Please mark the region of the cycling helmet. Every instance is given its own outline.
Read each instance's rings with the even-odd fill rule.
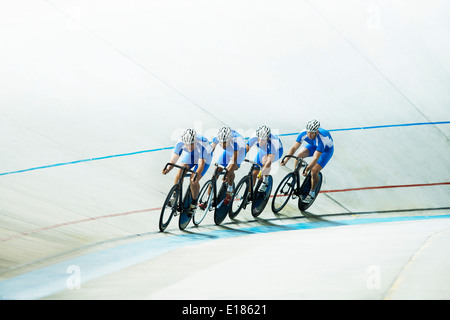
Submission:
[[[309,132],[317,132],[320,126],[320,122],[316,119],[311,119],[313,120],[308,121],[306,125],[306,130]]]
[[[195,130],[190,128],[187,128],[183,134],[182,133],[181,139],[184,144],[188,145],[196,143],[197,139],[197,135]]]
[[[225,126],[221,128],[220,128],[218,133],[217,136],[218,141],[223,143],[224,142],[228,141],[231,137],[231,130],[229,127]]]
[[[256,130],[256,134],[257,138],[262,139],[268,139],[271,133],[271,129],[267,126],[266,125],[262,125]]]

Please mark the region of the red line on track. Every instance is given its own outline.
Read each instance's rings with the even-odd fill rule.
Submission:
[[[161,210],[161,207],[155,208],[132,211],[101,216],[72,221],[67,222],[45,227],[40,228],[20,233],[4,238],[0,239],[0,242],[4,242],[12,239],[21,237],[40,232],[58,228],[61,227],[81,223],[109,218],[124,216],[139,213],[149,212],[154,211]],[[369,187],[351,188],[345,189],[329,190],[325,190],[319,192],[321,193],[332,193],[341,192],[360,191],[364,190],[385,189],[394,188],[417,187],[437,186],[442,185],[450,185],[450,182],[441,182],[437,183],[416,184],[402,185],[378,186]]]
[[[356,191],[365,190],[384,189],[395,188],[416,187],[436,186],[441,185],[450,185],[450,182],[441,182],[439,183],[435,183],[419,184],[399,185],[381,186],[367,187],[353,188],[345,189],[329,190],[325,190],[319,192],[321,193],[326,193],[343,192]]]

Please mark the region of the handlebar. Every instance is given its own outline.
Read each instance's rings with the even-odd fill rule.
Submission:
[[[262,166],[261,166],[257,163],[247,159],[244,159],[244,161],[250,163],[255,166],[258,166],[261,170],[262,168]]]
[[[223,171],[219,173],[217,173],[217,177],[218,176],[222,174],[224,174],[224,180],[225,178],[228,173],[228,169],[224,166],[221,165],[217,163],[215,163],[215,167],[216,165],[217,169],[220,168],[222,168]]]
[[[302,158],[292,155],[285,155],[282,160],[282,162],[287,158],[293,158],[297,160],[298,162],[299,160],[300,169],[303,164],[305,168],[304,168],[303,172],[305,172],[308,165],[308,163]]]
[[[165,171],[169,165],[170,166],[176,167],[182,170],[183,170],[184,173],[183,176],[186,177],[186,173],[188,172],[192,172],[190,173],[194,174],[194,179],[198,178],[197,177],[197,172],[194,171],[183,166],[182,166],[175,164],[171,163],[167,163],[164,168]]]

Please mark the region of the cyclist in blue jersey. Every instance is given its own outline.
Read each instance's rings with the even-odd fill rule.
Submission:
[[[256,176],[263,181],[259,191],[263,192],[267,189],[268,176],[270,172],[272,164],[280,159],[283,153],[283,146],[281,141],[278,136],[271,133],[271,130],[268,126],[264,125],[259,127],[256,131],[255,135],[249,138],[247,145],[247,153],[255,144],[258,148],[258,152],[254,160],[254,162],[258,163],[262,168],[261,172],[257,172],[260,170],[255,170],[253,174],[253,180],[256,181]]]
[[[197,173],[197,177],[194,179],[195,174],[191,176],[191,191],[193,200],[189,212],[189,214],[193,215],[197,208],[197,203],[200,186],[199,181],[205,174],[209,168],[212,158],[212,148],[209,142],[205,137],[198,135],[194,129],[187,129],[182,135],[180,139],[176,144],[170,162],[171,163],[175,164],[182,155],[181,164],[190,169],[194,168],[193,170]],[[161,172],[165,175],[173,169],[173,166],[167,166],[169,167]],[[175,183],[177,183],[181,176],[181,170],[179,170],[175,178]]]
[[[303,200],[308,203],[312,201],[316,196],[314,191],[319,180],[319,173],[327,164],[333,155],[334,149],[333,140],[328,130],[320,128],[320,122],[314,118],[306,123],[306,129],[301,132],[300,133],[287,155],[293,155],[299,148],[303,142],[306,142],[305,146],[301,148],[296,157],[303,158],[313,156],[312,160],[307,167],[303,174],[305,177],[310,170],[311,172],[311,191]],[[290,158],[286,158],[281,164],[283,166],[288,162]],[[297,166],[297,159],[295,164]]]
[[[214,151],[218,144],[222,148],[223,152],[218,159],[219,164],[227,168],[228,173],[224,180],[228,184],[227,193],[223,203],[226,205],[231,201],[233,194],[233,184],[235,177],[235,172],[240,166],[246,155],[246,144],[244,139],[237,131],[233,130],[226,126],[220,128],[217,135],[212,139],[212,148]]]

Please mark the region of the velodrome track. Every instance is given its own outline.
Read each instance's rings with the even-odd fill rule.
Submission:
[[[0,299],[450,299],[450,194],[449,155],[450,115],[449,111],[450,47],[445,41],[450,6],[442,0],[411,5],[408,1],[347,1],[338,7],[333,1],[222,2],[186,1],[174,3],[138,1],[131,5],[123,1],[19,1],[1,5],[0,17],[4,23],[0,31],[3,47],[0,53],[1,81],[0,230]],[[173,172],[167,176],[160,174],[182,129],[191,126],[210,139],[224,123],[248,137],[259,124],[267,124],[280,135],[286,153],[307,120],[316,116],[335,140],[335,154],[323,173],[325,177],[321,195],[307,212],[299,212],[294,201],[278,216],[267,209],[256,219],[247,211],[217,227],[209,215],[198,228],[191,225],[181,232],[173,220],[166,233],[158,232],[159,210],[173,181]],[[275,186],[289,170],[275,166],[273,172]],[[248,170],[244,164],[236,179]]]

